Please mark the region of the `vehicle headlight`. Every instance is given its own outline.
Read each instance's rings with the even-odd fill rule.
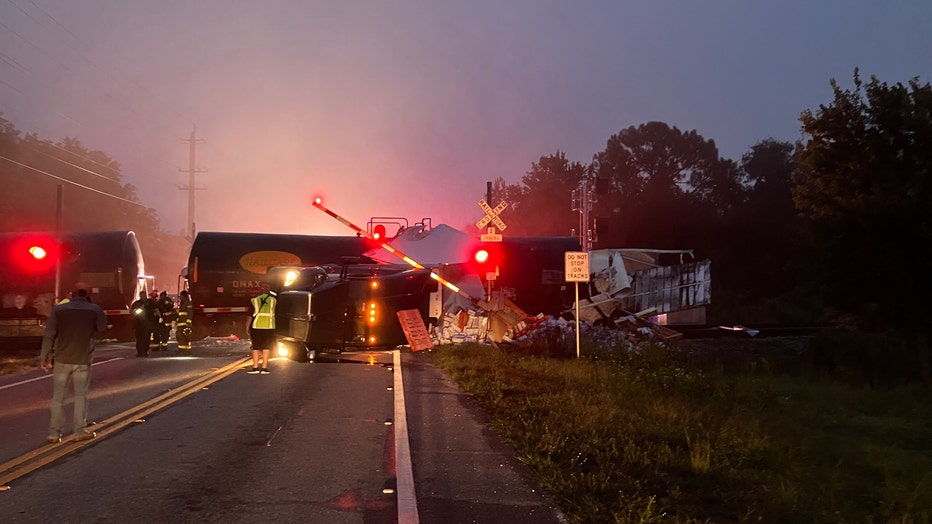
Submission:
[[[284,344],[284,343],[280,342],[277,345],[277,354],[282,357],[287,357],[289,353],[288,347]]]

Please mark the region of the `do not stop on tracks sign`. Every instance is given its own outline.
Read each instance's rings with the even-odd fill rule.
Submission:
[[[565,252],[565,282],[590,282],[589,263],[589,252]]]
[[[577,358],[580,358],[580,336],[579,303],[579,282],[590,282],[589,263],[589,252],[565,252],[565,282],[575,282],[575,294],[576,342]]]

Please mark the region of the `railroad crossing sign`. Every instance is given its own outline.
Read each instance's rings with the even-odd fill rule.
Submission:
[[[503,210],[507,208],[508,203],[503,201],[493,209],[489,205],[483,198],[478,203],[479,207],[484,211],[485,216],[476,223],[476,227],[480,229],[484,228],[491,222],[500,232],[505,230],[507,226],[498,216]]]
[[[480,235],[480,240],[483,242],[503,242],[503,235],[496,233],[496,227],[489,227],[486,233]]]

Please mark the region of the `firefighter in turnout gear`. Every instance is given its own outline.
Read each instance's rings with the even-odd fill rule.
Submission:
[[[174,301],[168,297],[166,291],[162,291],[157,301],[158,319],[158,324],[156,330],[156,334],[158,345],[158,351],[167,351],[169,340],[172,323],[175,318],[175,314]]]
[[[178,349],[183,351],[191,349],[192,322],[193,316],[193,305],[187,290],[184,290],[179,293],[180,299],[179,307],[177,312],[176,331],[176,338],[178,345]]]
[[[148,357],[151,337],[156,318],[156,308],[155,301],[147,297],[145,291],[140,291],[137,300],[133,302],[130,308],[135,319],[135,337],[137,357]]]
[[[272,347],[275,341],[275,310],[277,302],[276,294],[269,289],[268,283],[262,283],[262,294],[251,299],[249,312],[250,318],[250,332],[253,367],[247,373],[254,374],[269,374],[268,363]],[[261,353],[262,367],[258,367]]]

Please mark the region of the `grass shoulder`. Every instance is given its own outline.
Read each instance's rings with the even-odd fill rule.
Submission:
[[[534,470],[540,482],[575,522],[928,522],[932,517],[932,404],[928,394],[908,387],[864,388],[769,371],[766,365],[754,363],[737,367],[670,347],[649,344],[634,351],[593,351],[583,359],[531,356],[484,345],[439,346],[430,358],[488,412],[492,426],[513,445],[519,458]]]

